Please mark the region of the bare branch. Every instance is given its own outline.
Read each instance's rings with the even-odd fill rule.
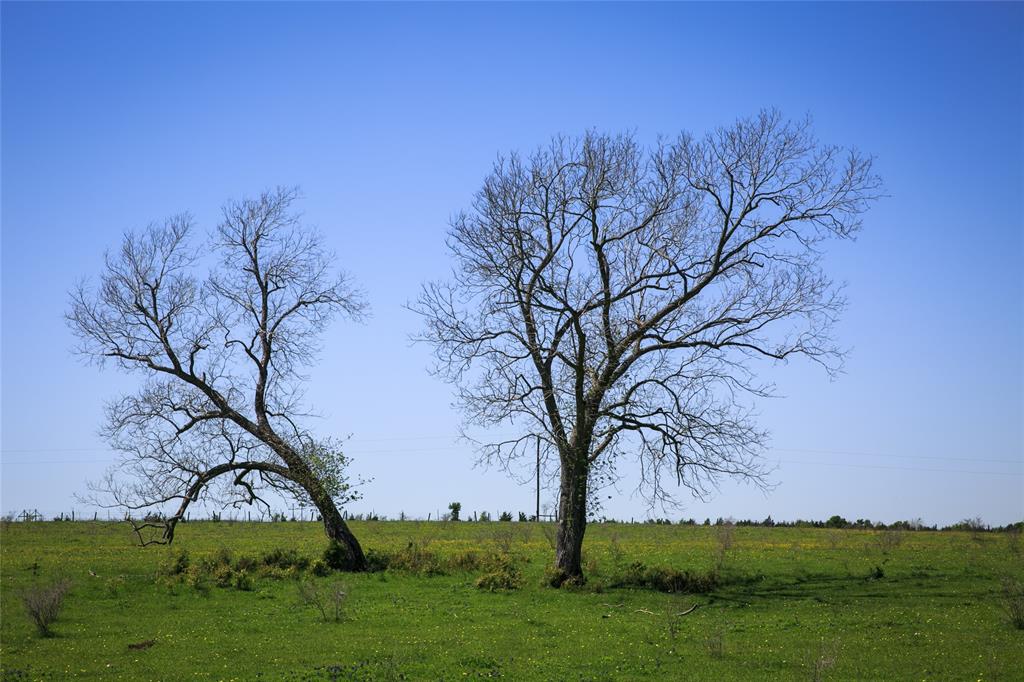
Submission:
[[[354,568],[363,566],[362,552],[336,508],[357,496],[342,472],[347,461],[336,442],[315,439],[302,425],[301,375],[319,353],[318,337],[338,315],[360,320],[367,311],[365,299],[345,275],[334,272],[334,256],[325,250],[320,234],[303,225],[291,206],[298,196],[296,189],[281,188],[226,205],[211,243],[198,247],[193,241],[194,223],[186,214],[139,232],[126,234],[119,253],[108,255],[96,290],[83,283],[72,294],[67,320],[80,342],[78,350],[84,357],[101,363],[112,360],[122,370],[142,373],[147,379],[140,391],[109,403],[104,433],[124,459],[95,491],[105,503],[133,512],[178,503],[164,526],[163,543],[173,540],[174,526],[201,496],[225,504],[266,504],[259,491],[267,489],[286,493],[320,509],[328,535],[349,547]],[[216,263],[206,279],[196,274],[203,256]]]
[[[518,445],[530,436],[542,438],[559,457],[562,529],[579,549],[588,484],[593,470],[628,454],[640,460],[643,490],[653,504],[675,504],[668,480],[703,498],[725,477],[738,477],[764,487],[767,471],[759,460],[767,435],[753,425],[749,402],[772,392],[755,378],[757,362],[806,357],[835,373],[844,355],[831,338],[831,329],[845,302],[821,268],[820,247],[827,238],[848,239],[857,233],[862,215],[881,192],[869,157],[816,142],[808,121],[790,122],[769,109],[698,139],[686,134],[646,150],[630,135],[613,136],[589,132],[579,138],[557,137],[527,158],[514,155],[498,160],[469,209],[452,220],[448,246],[456,265],[450,281],[425,285],[413,309],[424,317],[426,330],[418,339],[434,346],[437,373],[454,384],[468,427],[512,424],[522,435],[501,443],[482,444],[481,458],[507,466],[527,450]],[[579,574],[570,557],[569,573]]]

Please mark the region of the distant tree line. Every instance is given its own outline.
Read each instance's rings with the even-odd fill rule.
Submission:
[[[769,516],[762,520],[717,517],[713,521],[709,516],[702,521],[692,518],[681,518],[675,521],[668,518],[622,519],[607,517],[595,519],[593,523],[658,525],[811,528],[869,530],[1004,532],[1024,532],[1024,520],[1000,526],[987,524],[979,517],[965,519],[949,525],[925,524],[920,518],[889,523],[861,518],[851,521],[839,515],[834,515],[826,520],[776,520]],[[523,512],[499,511],[493,515],[487,511],[473,511],[463,518],[460,514],[463,505],[456,502],[449,506],[450,512],[434,516],[430,514],[425,518],[410,516],[403,511],[393,518],[376,512],[362,513],[341,512],[345,521],[458,521],[484,523],[497,522],[537,522],[537,516]],[[290,514],[275,512],[265,516],[231,516],[213,511],[208,517],[198,516],[185,520],[222,522],[259,521],[276,522],[322,521],[318,514],[310,510],[296,514],[293,509]],[[45,517],[37,511],[27,511],[20,514],[8,513],[1,518],[6,523],[18,521],[45,521]],[[77,516],[72,512],[53,516],[52,521],[98,521],[98,516]],[[146,522],[156,523],[164,520],[165,516],[157,512],[150,512],[141,519]],[[542,521],[553,517],[542,515]]]
[[[919,518],[888,523],[861,518],[851,521],[839,515],[834,515],[826,520],[774,520],[770,515],[762,520],[717,517],[713,521],[709,516],[702,521],[692,518],[681,518],[676,521],[666,518],[648,518],[641,520],[603,517],[592,522],[604,524],[633,524],[654,525],[815,528],[866,530],[948,531],[991,532],[1024,532],[1024,520],[1000,526],[987,524],[979,517],[965,519],[949,525],[926,524]],[[362,513],[341,512],[345,521],[456,521],[484,523],[495,522],[537,522],[537,516],[523,512],[499,511],[493,515],[487,511],[474,511],[461,518],[462,505],[453,502],[448,508],[453,511],[435,516],[429,514],[426,518],[410,516],[404,511],[394,518],[376,512]],[[297,514],[293,509],[291,513],[275,512],[265,516],[232,516],[212,511],[210,515],[181,520],[224,522],[256,521],[279,522],[322,521],[318,514],[310,510]],[[45,516],[37,511],[27,511],[19,514],[9,513],[1,518],[6,523],[21,521],[45,521]],[[54,515],[52,521],[104,521],[97,516],[77,516],[73,512]],[[157,512],[150,512],[141,519],[146,522],[156,523],[164,520],[165,516]],[[554,518],[542,515],[542,521]],[[451,509],[456,504],[459,511]]]
[[[674,522],[666,518],[645,519],[644,523],[658,525],[721,526],[725,525],[759,527],[820,528],[874,530],[983,531],[1024,531],[1024,520],[1002,526],[985,524],[980,518],[965,519],[951,525],[939,526],[935,524],[927,525],[920,519],[900,520],[888,523],[861,518],[850,521],[839,515],[834,515],[826,520],[812,520],[798,519],[791,521],[776,521],[770,516],[760,521],[749,519],[725,519],[718,517],[713,523],[709,517],[701,523],[692,518],[684,519]],[[617,522],[613,519],[603,519],[602,522]]]

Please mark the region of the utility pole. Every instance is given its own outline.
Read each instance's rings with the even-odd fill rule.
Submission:
[[[536,508],[535,519],[538,523],[540,520],[540,477],[541,473],[540,468],[540,437],[538,436],[536,440]]]

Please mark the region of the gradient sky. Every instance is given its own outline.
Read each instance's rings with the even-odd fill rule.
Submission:
[[[210,229],[223,202],[278,184],[301,185],[306,218],[325,232],[342,263],[369,293],[374,315],[365,325],[337,323],[326,336],[322,361],[311,373],[309,397],[325,418],[313,427],[322,434],[350,434],[355,473],[373,479],[351,511],[426,516],[459,499],[465,510],[532,510],[534,493],[497,470],[474,468],[472,451],[452,440],[460,417],[450,408],[451,388],[426,374],[430,349],[408,344],[420,321],[403,307],[425,280],[444,277],[451,266],[443,244],[449,216],[467,205],[499,151],[530,150],[556,133],[632,130],[645,142],[686,129],[698,133],[772,105],[795,118],[811,113],[820,138],[873,153],[890,195],[867,215],[861,238],[830,250],[828,272],[847,285],[850,306],[836,333],[853,352],[837,382],[805,363],[763,368],[785,397],[760,403],[761,423],[773,433],[774,491],[767,493],[730,483],[711,502],[692,501],[670,517],[909,519],[944,524],[975,516],[999,525],[1024,518],[1024,171],[1024,7],[1020,4],[302,4],[4,3],[2,14],[2,510],[84,511],[72,498],[114,458],[96,434],[104,401],[136,385],[135,378],[86,366],[69,353],[73,339],[63,323],[68,291],[80,277],[99,274],[103,250],[115,246],[123,232],[187,209]],[[643,518],[650,510],[634,492],[636,464],[622,461],[620,494],[605,504],[609,516]]]

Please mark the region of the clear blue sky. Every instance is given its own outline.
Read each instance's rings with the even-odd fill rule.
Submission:
[[[709,504],[694,502],[675,516],[920,518],[940,525],[976,515],[996,524],[1024,518],[1024,242],[1024,6],[1017,4],[358,4],[2,3],[2,18],[2,512],[35,506],[49,514],[75,507],[71,495],[102,472],[112,456],[96,435],[104,400],[136,385],[133,378],[79,364],[62,318],[69,289],[79,277],[98,274],[103,253],[124,231],[187,209],[212,228],[222,201],[278,184],[302,185],[306,218],[326,232],[342,263],[368,291],[375,315],[365,325],[337,324],[328,333],[323,361],[312,373],[309,396],[325,417],[315,428],[326,434],[351,434],[357,472],[374,480],[353,510],[426,515],[457,499],[466,510],[532,509],[532,491],[495,470],[474,469],[471,451],[452,440],[459,417],[450,408],[451,388],[427,376],[428,349],[407,344],[420,321],[402,307],[426,280],[447,275],[444,236],[450,214],[467,205],[498,152],[531,149],[557,132],[634,130],[642,140],[687,129],[698,133],[771,105],[796,118],[811,113],[820,138],[872,152],[891,196],[869,213],[861,239],[832,249],[828,269],[847,285],[851,305],[837,332],[853,352],[838,382],[799,362],[767,371],[787,397],[761,403],[761,423],[773,432],[776,490],[770,494],[730,484]],[[640,518],[647,512],[628,475],[607,514]]]

